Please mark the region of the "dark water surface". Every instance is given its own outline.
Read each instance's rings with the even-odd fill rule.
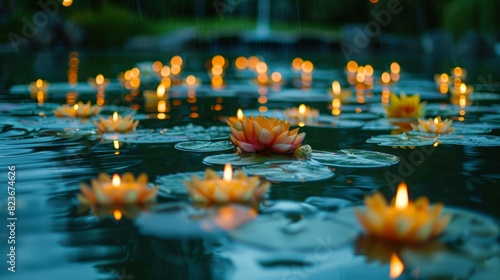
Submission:
[[[98,218],[90,212],[80,209],[76,197],[81,182],[87,183],[99,173],[147,173],[152,184],[158,176],[187,172],[201,172],[208,166],[202,163],[205,156],[222,153],[183,152],[175,149],[173,144],[123,144],[117,150],[111,141],[104,141],[95,136],[62,133],[54,129],[42,129],[24,124],[20,120],[37,120],[37,116],[18,116],[8,109],[11,103],[37,103],[28,95],[13,95],[4,91],[1,96],[0,135],[0,174],[3,178],[1,222],[7,224],[7,166],[15,166],[15,208],[16,273],[8,271],[8,233],[4,227],[0,232],[2,279],[387,279],[389,274],[387,255],[392,247],[359,237],[354,241],[322,251],[320,238],[326,238],[318,228],[310,227],[306,236],[315,245],[306,250],[293,243],[287,250],[273,247],[275,235],[270,226],[263,226],[261,230],[244,232],[201,231],[195,218],[183,223],[181,218],[190,207],[186,197],[160,193],[157,206],[148,213],[116,221],[111,214]],[[378,190],[389,198],[394,195],[397,184],[402,178],[408,185],[411,200],[424,195],[432,202],[443,202],[446,207],[464,209],[498,223],[500,216],[500,146],[485,147],[456,145],[445,145],[405,148],[380,146],[366,142],[370,137],[391,132],[358,129],[306,126],[299,129],[307,134],[304,143],[322,151],[337,151],[343,149],[358,149],[387,153],[399,157],[400,164],[383,168],[335,168],[333,178],[313,182],[273,183],[266,199],[259,207],[262,216],[295,221],[305,218],[318,219],[327,217],[346,206],[361,205],[366,195]],[[106,93],[106,105],[139,106],[138,113],[142,117],[139,128],[168,128],[178,125],[225,125],[218,117],[235,115],[237,109],[256,110],[259,105],[257,89],[248,78],[238,77],[230,64],[226,77],[227,84],[245,86],[244,92],[229,90],[222,96],[217,91],[201,87],[194,103],[180,93],[178,98],[172,93],[170,111],[166,120],[156,119],[155,106],[147,107],[141,95],[129,100],[125,89]],[[492,279],[500,270],[498,237],[480,239],[465,229],[474,238],[425,246],[393,249],[403,256],[406,268],[401,279]],[[6,88],[18,84],[27,84],[40,77],[55,83],[67,81],[68,53],[41,53],[3,56],[2,85]],[[112,78],[141,61],[170,60],[171,54],[150,54],[94,53],[80,52],[79,81],[100,73]],[[398,59],[404,73],[400,82],[432,82],[433,73],[447,72],[457,63],[452,59],[371,56],[357,60],[361,64],[371,63],[377,71],[386,70],[391,61]],[[319,74],[311,89],[325,93],[332,81],[337,79],[347,86],[343,72],[345,59],[339,55],[310,57],[317,69],[328,71],[326,75]],[[460,65],[468,69],[471,82],[484,91],[491,89],[477,78],[487,77],[498,64],[498,59],[464,59]],[[184,75],[193,74],[210,83],[204,66],[211,54],[183,53],[186,65]],[[271,90],[266,105],[271,111],[305,103],[320,110],[321,114],[331,115],[327,101],[273,100]],[[264,52],[263,56],[272,68],[287,69],[294,55],[288,53],[270,56]],[[482,100],[473,105],[490,106],[488,113],[498,113],[500,101]],[[269,231],[269,241],[247,242],[241,235],[266,236],[265,231]],[[45,104],[66,102],[65,94],[49,96]],[[465,123],[476,123],[484,112],[466,114]],[[81,95],[81,99],[95,101],[95,95]],[[293,80],[289,79],[283,88],[294,88]],[[498,125],[488,135],[500,135]],[[413,93],[414,89],[407,85],[407,92]],[[496,87],[489,91],[499,95]],[[212,166],[217,170],[222,170],[222,166]]]

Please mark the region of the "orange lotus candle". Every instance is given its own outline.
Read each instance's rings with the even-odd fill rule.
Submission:
[[[299,128],[289,130],[290,126],[290,122],[272,117],[270,118],[260,115],[254,118],[253,116],[234,122],[229,121],[227,122],[230,127],[230,141],[243,152],[250,153],[258,152],[266,150],[281,154],[291,153],[301,145],[305,137],[305,132],[298,134]]]
[[[114,112],[113,116],[107,118],[109,119],[100,118],[99,121],[94,121],[94,124],[98,130],[102,133],[107,132],[113,132],[124,133],[129,132],[135,130],[138,125],[139,121],[137,119],[135,122],[131,115],[127,115],[127,116],[123,118],[116,112]]]
[[[141,204],[152,202],[156,198],[157,192],[157,188],[147,188],[148,180],[148,176],[144,173],[138,176],[137,181],[132,173],[124,173],[121,178],[118,174],[114,174],[111,179],[106,173],[100,173],[97,180],[93,179],[91,182],[91,188],[84,183],[80,184],[81,193],[78,197],[79,201],[84,204],[99,205],[118,205]]]
[[[262,198],[269,188],[270,187],[270,183],[266,181],[261,181],[258,176],[248,177],[240,170],[235,172],[234,175],[230,164],[226,164],[224,170],[222,178],[221,178],[211,169],[207,168],[205,171],[205,178],[200,178],[193,174],[191,181],[183,181],[192,199],[196,204],[203,205],[221,204],[235,202],[247,203],[254,202]]]
[[[412,128],[417,131],[438,134],[443,134],[452,133],[456,129],[451,127],[452,121],[447,119],[443,121],[440,116],[437,117],[433,119],[431,118],[427,119],[429,120],[418,119],[418,123],[416,126],[415,124],[411,124]]]
[[[400,97],[393,93],[391,93],[390,98],[390,104],[384,107],[389,118],[416,118],[420,117],[424,114],[425,110],[425,102],[420,102],[420,94],[415,94],[412,96],[407,96],[406,94],[402,93]]]
[[[304,121],[316,120],[317,119],[319,115],[319,111],[303,104],[301,104],[298,108],[294,107],[284,110],[283,113],[287,118],[291,120],[303,122]]]
[[[94,116],[96,116],[100,111],[100,107],[96,105],[91,105],[91,102],[89,101],[85,104],[81,101],[74,105],[63,105],[57,108],[53,111],[55,116],[60,117],[73,117],[88,118]]]
[[[368,234],[378,237],[385,240],[408,243],[421,243],[429,240],[441,234],[447,226],[451,218],[451,215],[442,215],[443,204],[430,205],[429,200],[425,197],[420,197],[414,202],[409,201],[407,187],[403,181],[398,187],[397,193],[393,205],[389,205],[382,195],[378,192],[371,196],[365,198],[366,209],[356,211],[356,215],[359,221]]]

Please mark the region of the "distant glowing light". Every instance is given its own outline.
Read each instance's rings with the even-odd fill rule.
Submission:
[[[304,73],[311,73],[313,71],[314,67],[313,63],[311,61],[307,60],[303,62],[301,68]]]
[[[162,69],[163,65],[161,61],[155,61],[152,65],[152,70],[155,72],[160,72]]]
[[[390,65],[390,69],[392,73],[397,74],[401,73],[400,72],[400,65],[396,62],[392,62]]]
[[[248,61],[245,57],[241,56],[235,60],[235,67],[240,70],[243,70],[248,67]]]
[[[194,75],[190,75],[186,77],[186,83],[188,86],[192,86],[195,85],[196,81],[196,77]]]
[[[211,62],[213,66],[218,65],[222,67],[225,65],[225,59],[224,57],[220,55],[217,55],[213,57]]]
[[[276,83],[281,81],[282,77],[282,75],[278,72],[273,72],[271,75],[271,80]]]
[[[180,56],[176,55],[171,58],[170,63],[172,66],[175,65],[182,66],[183,62],[183,60]]]
[[[63,6],[65,7],[69,7],[73,4],[73,0],[63,0],[62,3]]]
[[[339,82],[339,81],[336,80],[332,82],[332,91],[335,96],[336,96],[340,95],[341,91],[341,86]]]
[[[387,72],[383,72],[381,76],[381,79],[382,83],[386,84],[390,83],[391,79],[391,77],[389,73]]]
[[[294,58],[292,62],[292,68],[297,71],[300,71],[302,67],[303,62],[304,62],[302,58],[298,57],[296,58]]]
[[[348,62],[346,67],[347,71],[351,73],[355,73],[356,72],[358,68],[358,64],[356,62],[351,60],[351,61]]]

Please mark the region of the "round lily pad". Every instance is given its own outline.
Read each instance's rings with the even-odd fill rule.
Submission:
[[[488,115],[484,115],[479,119],[482,121],[490,123],[496,123],[500,124],[500,114],[486,114]]]
[[[434,138],[421,136],[408,137],[406,134],[399,134],[397,135],[381,135],[372,137],[365,142],[370,143],[377,143],[381,146],[397,146],[401,147],[420,146],[424,146],[433,145],[436,141]]]
[[[184,181],[191,180],[193,175],[195,175],[198,177],[203,178],[205,173],[202,171],[198,172],[192,172],[172,174],[157,177],[156,182],[159,188],[159,193],[168,196],[187,196],[188,192],[184,184]],[[222,176],[222,172],[217,172],[218,176]]]
[[[303,219],[294,223],[288,219],[282,216],[265,216],[259,216],[254,220],[234,230],[229,231],[229,235],[233,237],[235,240],[267,248],[278,250],[303,250],[316,248],[319,244],[333,248],[337,248],[354,240],[359,232],[343,225],[330,220],[310,219]]]
[[[393,165],[399,163],[399,158],[393,155],[377,152],[352,149],[348,149],[335,152],[313,151],[311,158],[319,162],[324,165],[332,166],[337,167],[360,168],[368,168],[385,167]]]
[[[368,112],[364,112],[360,113],[342,113],[338,116],[340,119],[349,120],[373,120],[377,119],[381,117],[379,114]]]
[[[333,177],[334,173],[327,167],[311,161],[281,161],[277,162],[269,162],[261,164],[242,167],[244,172],[251,175],[258,175],[270,181],[287,182],[302,182],[324,180]]]
[[[206,141],[212,140],[214,141],[227,139],[229,138],[230,130],[228,126],[212,126],[202,130],[195,129],[191,130],[186,130],[185,135],[189,137],[193,140],[208,140]]]
[[[123,143],[144,144],[159,144],[174,143],[188,141],[191,139],[189,137],[182,135],[171,135],[156,131],[149,130],[143,129],[124,134],[118,133],[105,133],[102,138],[109,141],[119,141]]]
[[[203,159],[203,163],[208,164],[224,165],[228,162],[234,166],[241,166],[252,165],[267,162],[281,161],[285,160],[289,160],[293,158],[291,155],[287,155],[267,153],[245,154],[247,153],[236,153],[232,154],[225,154],[209,156]]]
[[[187,142],[183,142],[177,143],[174,147],[179,150],[183,151],[194,152],[210,152],[225,151],[235,149],[235,146],[229,141],[219,141],[215,142],[205,141],[189,141]]]
[[[66,118],[50,117],[43,118],[36,120],[20,120],[19,123],[25,126],[46,129],[61,130],[69,128],[76,129],[90,129],[95,127],[91,120],[87,119],[73,118]]]
[[[443,144],[459,145],[466,146],[471,146],[480,147],[482,146],[487,147],[500,146],[500,137],[491,135],[443,135],[438,138],[440,143]]]

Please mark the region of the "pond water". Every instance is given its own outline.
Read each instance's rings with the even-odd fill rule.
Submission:
[[[433,74],[450,71],[457,63],[451,59],[371,56],[358,59],[359,64],[372,64],[379,78],[381,71],[388,71],[390,62],[397,60],[403,69],[399,82],[391,86],[394,92],[419,93],[427,103],[427,116],[432,117],[439,115],[453,119],[457,135],[407,144],[384,135],[398,134],[406,120],[387,120],[380,102],[384,89],[376,83],[372,90],[361,90],[361,96],[354,91],[343,99],[340,115],[332,116],[332,97],[328,93],[332,80],[338,80],[346,90],[349,86],[344,69],[346,63],[341,54],[312,56],[314,67],[311,83],[299,72],[291,69],[292,54],[262,54],[271,72],[279,71],[285,81],[272,86],[256,85],[254,72],[234,69],[236,55],[228,57],[224,88],[212,88],[206,66],[213,56],[199,53],[181,54],[185,63],[181,82],[189,73],[200,79],[202,84],[191,88],[173,83],[163,105],[143,97],[143,89],[155,90],[159,79],[154,74],[141,76],[142,87],[137,91],[124,88],[114,77],[141,62],[160,60],[167,63],[173,55],[78,52],[78,88],[68,87],[69,53],[40,53],[4,57],[3,85],[7,88],[0,102],[0,155],[4,179],[8,176],[8,167],[15,166],[15,213],[11,214],[7,204],[8,186],[2,192],[2,222],[8,225],[15,220],[15,229],[0,231],[3,264],[0,276],[11,279],[389,279],[392,256],[398,256],[405,270],[393,276],[402,279],[494,279],[500,272],[498,233],[500,186],[499,89],[496,83],[480,80],[494,72],[495,59],[465,59],[460,66],[466,68],[476,91],[465,104],[450,105],[450,96],[439,93],[432,78]],[[259,158],[239,158],[232,147],[206,151],[203,143],[175,145],[182,140],[228,140],[229,131],[224,120],[241,108],[245,115],[283,116],[283,109],[304,104],[319,110],[320,119],[298,127],[306,136],[304,142],[314,149],[311,166],[295,167],[296,160],[290,157],[281,158],[266,154]],[[426,195],[432,203],[441,202],[454,219],[442,237],[422,245],[410,246],[387,243],[365,236],[353,212],[353,208],[362,206],[364,197],[378,190],[388,199],[393,198],[400,180],[408,185],[410,200]],[[271,189],[255,210],[244,205],[198,209],[190,202],[182,180],[209,167],[221,172],[227,157],[220,154],[227,154],[236,163],[247,161],[272,162],[264,167],[242,167],[246,173],[270,175]],[[118,219],[114,210],[100,212],[82,208],[77,198],[81,183],[88,183],[100,174],[147,173],[150,183],[160,186],[156,204],[144,209],[122,209]],[[104,100],[103,114],[109,116],[115,111],[134,114],[139,121],[138,136],[109,135],[101,138],[88,123],[62,123],[52,112],[58,105],[77,100],[97,102],[100,97]],[[101,97],[85,80],[100,73],[112,79]],[[42,98],[30,94],[28,84],[39,78],[51,82],[47,95]],[[15,240],[15,273],[8,270],[11,250],[9,236]],[[335,152],[335,159],[328,158],[329,152]],[[291,178],[281,173],[295,173]]]

